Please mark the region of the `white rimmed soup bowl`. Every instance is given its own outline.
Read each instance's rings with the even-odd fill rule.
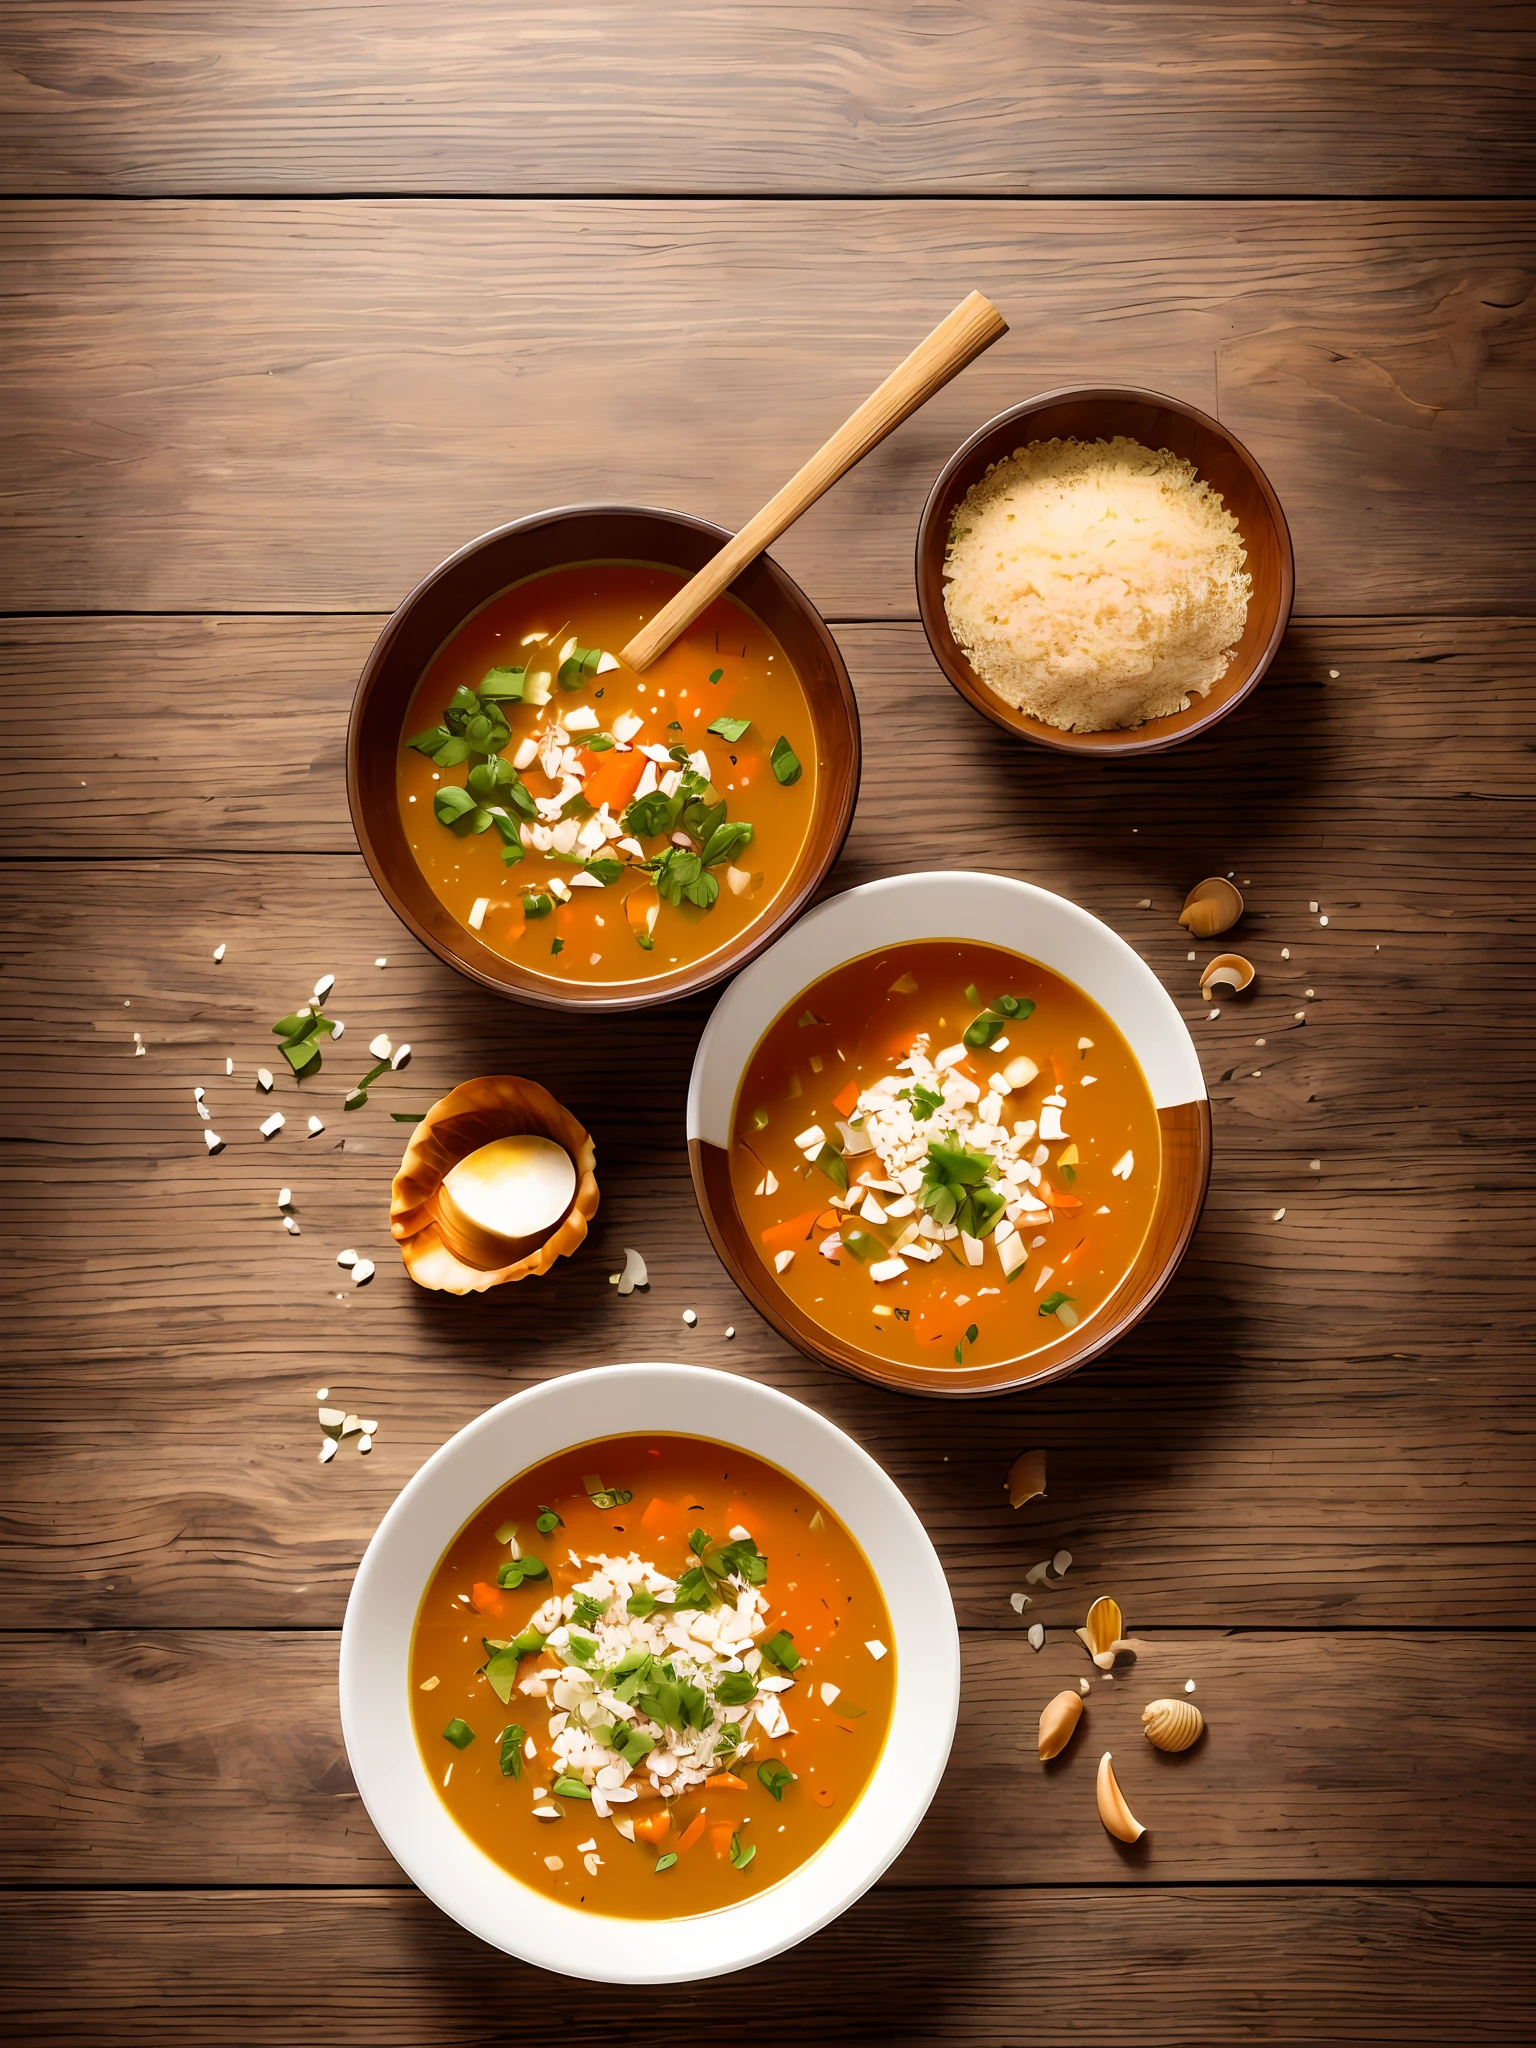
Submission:
[[[852,1439],[801,1403],[750,1380],[678,1363],[630,1363],[574,1373],[521,1392],[469,1423],[427,1460],[391,1506],[365,1551],[348,1604],[341,1642],[340,1699],[345,1744],[358,1791],[383,1842],[413,1881],[445,1912],[486,1942],[541,1968],[591,1981],[656,1985],[722,1975],[770,1958],[819,1930],[856,1902],[899,1854],[928,1808],[948,1758],[959,1701],[959,1638],[945,1576],[921,1522],[891,1479]],[[550,1457],[605,1436],[659,1431],[725,1443],[779,1467],[819,1497],[848,1527],[873,1569],[890,1613],[896,1674],[892,1725],[874,1774],[842,1824],[815,1854],[773,1887],[703,1915],[644,1921],[587,1913],[538,1893],[495,1864],[459,1827],[440,1798],[415,1741],[409,1697],[409,1657],[418,1606],[440,1559],[466,1520],[513,1477]]]
[[[688,1150],[696,1196],[713,1243],[732,1277],[760,1313],[806,1354],[892,1390],[945,1396],[996,1395],[1059,1378],[1103,1352],[1142,1318],[1172,1280],[1193,1235],[1208,1188],[1212,1121],[1198,1054],[1177,1008],[1151,969],[1111,927],[1064,898],[1019,880],[977,871],[911,873],[865,884],[822,902],[732,982],[709,1020],[696,1052],[687,1105]],[[781,1012],[800,1002],[815,982],[842,965],[892,946],[923,940],[977,941],[1017,953],[1054,971],[1089,996],[1121,1031],[1142,1070],[1157,1114],[1161,1144],[1159,1183],[1150,1226],[1125,1275],[1102,1306],[1070,1330],[1018,1356],[983,1365],[932,1366],[893,1359],[821,1326],[781,1286],[759,1255],[736,1202],[728,1161],[737,1097],[760,1041]]]

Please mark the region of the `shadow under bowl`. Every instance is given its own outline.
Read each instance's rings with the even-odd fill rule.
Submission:
[[[476,612],[509,588],[546,571],[586,562],[614,561],[661,566],[688,578],[731,538],[726,529],[688,514],[617,504],[584,504],[542,511],[482,535],[448,558],[413,590],[390,619],[368,657],[355,695],[347,738],[347,782],[352,820],[369,870],[387,903],[414,936],[467,977],[505,996],[558,1011],[628,1012],[687,997],[728,977],[772,943],[808,905],[843,847],[857,798],[861,758],[860,726],[852,686],[836,643],[806,594],[768,555],[759,556],[733,583],[728,594],[747,608],[777,640],[803,688],[817,752],[817,796],[811,826],[769,913],[711,954],[622,984],[555,981],[495,952],[440,902],[412,854],[400,816],[396,777],[408,713],[417,685],[443,647]]]
[[[920,519],[916,548],[916,582],[920,613],[931,649],[953,686],[974,708],[1010,733],[1060,752],[1118,758],[1167,750],[1210,728],[1242,702],[1258,684],[1277,652],[1292,610],[1295,567],[1289,530],[1277,496],[1250,452],[1219,422],[1186,402],[1136,388],[1068,387],[1046,393],[995,416],[962,444],[935,482]],[[1187,709],[1131,728],[1088,732],[1064,731],[1009,705],[978,676],[953,636],[944,603],[944,564],[954,512],[991,466],[1031,442],[1066,437],[1088,442],[1125,435],[1154,450],[1165,448],[1191,463],[1202,480],[1217,490],[1239,526],[1252,584],[1244,630],[1224,675],[1205,695],[1193,697]]]

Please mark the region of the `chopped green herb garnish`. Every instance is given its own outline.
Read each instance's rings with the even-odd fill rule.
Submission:
[[[674,1867],[678,1861],[678,1856],[676,1852],[667,1852],[658,1859],[655,1865],[655,1870],[658,1874]]]
[[[525,1555],[519,1558],[506,1561],[499,1567],[497,1584],[504,1589],[516,1589],[527,1579],[537,1580],[548,1576],[548,1567],[537,1557]]]
[[[989,1048],[1011,1022],[1021,1022],[1028,1019],[1036,1007],[1032,1000],[1004,994],[996,998],[967,1028],[963,1035],[963,1043],[974,1051]],[[970,1002],[979,1003],[979,997],[973,985],[966,993]]]
[[[1069,1190],[1074,1186],[1077,1178],[1077,1170],[1073,1166],[1067,1165],[1058,1167],[1059,1175]]]
[[[978,1326],[972,1324],[966,1330],[965,1337],[967,1342],[973,1344],[977,1341],[978,1335]]]
[[[799,1667],[801,1660],[793,1642],[790,1632],[781,1630],[762,1645],[764,1655],[786,1672],[792,1672]]]
[[[521,1725],[513,1723],[502,1730],[499,1740],[499,1752],[501,1775],[517,1780],[521,1778],[524,1759],[523,1746],[526,1739],[526,1731]]]
[[[772,1759],[758,1765],[757,1777],[776,1802],[781,1802],[785,1788],[794,1781],[794,1775],[780,1760]]]
[[[754,1696],[757,1688],[752,1675],[743,1671],[724,1674],[715,1688],[717,1700],[724,1705],[743,1705],[749,1703]]]
[[[555,1530],[563,1525],[563,1520],[553,1509],[541,1506],[535,1525],[540,1534],[551,1535]]]
[[[393,1121],[411,1124],[419,1123],[425,1120],[425,1113],[392,1112],[389,1117]]]
[[[443,1732],[444,1739],[457,1749],[463,1752],[475,1739],[474,1732],[463,1719],[455,1717],[448,1723]]]
[[[579,1778],[566,1774],[557,1779],[552,1789],[555,1796],[590,1801],[592,1796],[591,1791]]]
[[[618,1506],[627,1505],[633,1498],[632,1491],[618,1488],[608,1488],[603,1485],[600,1475],[590,1474],[585,1476],[583,1483],[593,1506],[601,1511],[607,1511]]]
[[[842,1242],[850,1252],[864,1263],[880,1256],[887,1249],[881,1242],[866,1232],[850,1229],[843,1236]]]
[[[729,1853],[731,1864],[739,1871],[744,1871],[751,1863],[757,1852],[756,1844],[742,1846],[739,1833],[732,1833]]]
[[[541,891],[528,890],[523,893],[522,902],[525,918],[536,919],[549,915],[553,907],[551,897]]]
[[[520,1661],[525,1657],[536,1654],[544,1648],[546,1638],[539,1632],[530,1628],[511,1641],[487,1646],[489,1653],[484,1670],[488,1682],[504,1705],[509,1703],[512,1686],[516,1681]]]
[[[829,1143],[823,1143],[812,1163],[845,1194],[849,1188],[849,1177],[846,1163],[840,1151]]]
[[[1075,1298],[1060,1290],[1051,1292],[1039,1305],[1037,1313],[1042,1317],[1053,1314],[1062,1306]]]
[[[751,723],[751,719],[722,716],[711,723],[707,729],[708,733],[719,737],[731,744],[738,742],[749,728]]]
[[[972,1238],[980,1239],[990,1234],[1006,1207],[1004,1195],[984,1183],[995,1162],[991,1155],[970,1151],[959,1144],[930,1140],[920,1197],[922,1204],[939,1225],[953,1224]]]
[[[979,1009],[984,1008],[976,985],[974,983],[967,986],[965,993],[966,999],[972,1008]]]
[[[558,956],[564,949],[565,941],[561,938],[557,938],[552,941],[550,951],[552,956]]]
[[[906,1099],[911,1103],[914,1122],[924,1122],[936,1111],[943,1107],[943,1094],[916,1081],[911,1088],[898,1091],[898,1099]]]
[[[605,732],[599,732],[588,737],[585,741],[586,750],[593,753],[602,753],[613,749],[617,743],[613,735]]]
[[[723,677],[723,668],[717,668],[708,675],[708,681],[712,684],[718,683]]]
[[[557,681],[561,689],[572,692],[583,687],[598,673],[603,660],[603,649],[585,649],[577,646],[560,665],[557,674]]]
[[[654,1595],[646,1587],[638,1587],[626,1602],[626,1610],[629,1615],[641,1618],[648,1616],[656,1610],[658,1603]]]
[[[606,1599],[594,1595],[574,1594],[573,1599],[573,1613],[571,1619],[577,1625],[584,1628],[595,1628],[605,1614],[608,1603]]]
[[[802,766],[786,737],[781,735],[773,747],[770,758],[770,765],[777,780],[781,785],[788,786],[798,781],[802,772]]]

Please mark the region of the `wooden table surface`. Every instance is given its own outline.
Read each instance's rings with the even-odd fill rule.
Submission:
[[[7,2],[0,14],[3,521],[5,1130],[13,1204],[4,1436],[0,2023],[21,2044],[585,2044],[644,2037],[958,2044],[1531,2041],[1531,1266],[1536,227],[1530,9],[1360,0],[583,0]],[[711,1254],[687,1182],[681,1107],[707,999],[621,1023],[556,1021],[469,987],[394,924],[355,851],[341,775],[349,693],[382,616],[440,555],[494,522],[591,494],[678,505],[737,525],[966,288],[1000,304],[1013,331],[837,488],[776,550],[832,623],[858,688],[868,748],[857,823],[830,887],[930,865],[983,866],[1070,894],[1131,940],[1189,1017],[1214,1098],[1215,1168],[1206,1216],[1176,1286],[1110,1357],[1036,1396],[948,1406],[891,1398],[802,1360],[752,1314]],[[912,1847],[864,1902],[793,1954],[724,1984],[633,1994],[545,1977],[477,1944],[417,1895],[376,1839],[352,1786],[337,1724],[336,1637],[356,1560],[388,1502],[429,1451],[490,1403],[554,1373],[635,1355],[721,1364],[791,1391],[855,1433],[907,1491],[943,1556],[963,1629],[965,1696],[952,1768]],[[1296,620],[1264,689],[1212,737],[1145,764],[1094,767],[1015,745],[958,702],[916,624],[910,549],[925,490],[960,437],[1008,402],[1087,378],[1150,385],[1212,409],[1256,451],[1290,514],[1298,557]],[[594,1128],[604,1193],[591,1245],[542,1284],[463,1303],[415,1290],[389,1244],[385,1198],[407,1110],[474,1072],[535,1074]],[[381,1029],[415,1046],[412,1067],[341,1124],[356,1058],[327,1056],[321,1139],[258,1137],[267,1025],[328,971],[355,1047]],[[1089,1711],[1151,1835],[1126,1853],[1095,1818],[1090,1757],[1045,1774],[1032,1754],[1039,1705],[1085,1666],[1070,1631],[1108,1591],[1147,1647]],[[1242,882],[1257,991],[1207,1017],[1175,911],[1207,872]],[[1139,1707],[1193,1677],[1210,1732],[1184,1759],[1149,1752]],[[316,1463],[315,1386],[381,1419],[373,1455]],[[1074,1555],[1036,1655],[1008,1598],[1060,1546]],[[1014,1452],[1048,1447],[1050,1497],[1015,1515],[1000,1490]],[[620,1301],[606,1282],[627,1242],[650,1258],[652,1291]],[[367,1290],[337,1289],[341,1243],[380,1261]],[[205,1155],[194,1084],[229,1143]]]

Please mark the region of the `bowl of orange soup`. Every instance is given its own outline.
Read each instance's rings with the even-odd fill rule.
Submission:
[[[689,1153],[696,1193],[716,1250],[754,1306],[807,1354],[893,1389],[942,1395],[990,1395],[1060,1377],[1107,1349],[1145,1314],[1172,1279],[1193,1234],[1207,1188],[1211,1153],[1209,1106],[1197,1054],[1172,1000],[1140,957],[1102,922],[1057,895],[1000,875],[948,872],[880,880],[825,902],[733,983],[711,1017],[696,1054],[688,1105]]]
[[[763,1960],[819,1929],[857,1899],[897,1856],[926,1811],[949,1755],[959,1696],[958,1632],[943,1571],[918,1518],[883,1470],[835,1426],[786,1396],[747,1380],[680,1364],[626,1364],[568,1375],[506,1400],[455,1435],[407,1484],[368,1545],[349,1600],[341,1646],[340,1701],[349,1762],[371,1819],[399,1864],[441,1908],[488,1943],[550,1970],[594,1981],[661,1984],[714,1976]]]
[[[381,892],[416,937],[473,979],[519,999],[559,1009],[627,1010],[683,996],[720,979],[762,950],[804,908],[837,855],[850,824],[859,781],[860,735],[853,691],[833,638],[803,592],[768,556],[761,556],[642,674],[630,669],[618,650],[729,537],[724,529],[681,513],[596,504],[538,513],[479,537],[441,565],[404,600],[371,652],[356,693],[348,740],[348,797],[362,850]]]

